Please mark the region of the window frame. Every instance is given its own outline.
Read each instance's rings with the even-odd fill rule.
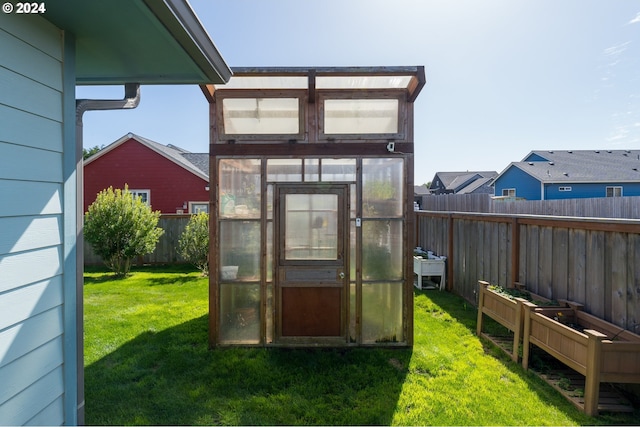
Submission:
[[[306,90],[295,89],[289,90],[275,90],[267,89],[263,90],[247,89],[238,89],[230,90],[218,89],[215,93],[215,101],[220,107],[216,109],[216,115],[215,119],[217,128],[218,143],[226,143],[230,141],[248,141],[252,142],[257,140],[278,141],[304,140],[307,132],[306,128],[307,118],[307,94]],[[232,99],[230,98],[241,99],[261,98],[272,99],[298,98],[298,133],[294,134],[241,134],[227,134],[225,131],[223,110],[222,106],[225,99]]]
[[[207,201],[189,201],[188,204],[189,213],[192,214],[197,214],[201,212],[194,212],[194,206],[198,206],[203,205],[207,207],[205,211],[208,215],[209,211],[209,202]]]
[[[623,186],[606,186],[605,191],[605,197],[609,198],[610,197],[623,197]],[[615,194],[617,189],[618,191],[619,189],[619,194],[617,195]],[[612,195],[608,195],[610,190],[612,191]]]
[[[516,188],[503,188],[502,191],[502,196],[505,197],[516,197]],[[514,194],[509,194],[512,192]],[[507,194],[504,193],[507,192]]]
[[[150,189],[128,189],[129,193],[135,198],[142,195],[143,193],[146,197],[146,200],[142,200],[147,206],[151,206],[150,197]]]
[[[406,128],[406,121],[407,117],[406,106],[406,92],[403,90],[371,90],[363,91],[359,90],[347,91],[327,90],[317,90],[317,104],[316,108],[318,136],[318,141],[341,140],[381,140],[387,142],[390,140],[397,141],[403,141],[407,139]],[[397,100],[398,104],[397,128],[397,132],[393,133],[363,133],[329,134],[325,134],[325,100]]]

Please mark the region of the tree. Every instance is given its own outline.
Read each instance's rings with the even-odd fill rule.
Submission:
[[[188,261],[193,264],[206,276],[209,274],[209,216],[204,211],[192,216],[187,225],[179,240],[179,250],[181,255]]]
[[[104,148],[104,145],[100,146],[95,146],[91,148],[87,149],[88,148],[83,148],[83,159],[85,160],[87,159]]]
[[[154,211],[138,197],[134,197],[125,184],[125,190],[109,188],[100,192],[95,201],[89,206],[88,211],[85,215],[84,236],[91,245],[96,253],[101,256],[106,265],[118,276],[122,277],[128,275],[133,258],[153,252],[160,237],[165,231],[157,227],[160,211]]]

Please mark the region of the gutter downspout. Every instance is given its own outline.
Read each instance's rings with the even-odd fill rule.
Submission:
[[[83,304],[83,286],[84,252],[83,226],[84,210],[83,189],[84,185],[83,172],[83,114],[87,111],[129,109],[137,108],[140,101],[140,85],[136,83],[130,83],[124,85],[125,91],[124,98],[119,100],[106,100],[80,99],[76,100],[76,158],[77,170],[76,191],[77,195],[76,228],[76,310],[77,386],[77,419],[78,425],[83,425],[85,421],[84,376],[84,342],[83,337],[84,333],[83,322],[84,313]]]

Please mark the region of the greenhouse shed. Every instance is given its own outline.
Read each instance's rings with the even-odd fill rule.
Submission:
[[[210,106],[210,208],[210,345],[309,346],[409,346],[413,345],[413,277],[412,254],[414,243],[413,181],[414,177],[413,103],[425,83],[424,67],[235,68],[229,84],[201,86]]]

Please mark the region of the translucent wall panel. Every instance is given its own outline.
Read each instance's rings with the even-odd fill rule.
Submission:
[[[362,339],[363,343],[371,343],[400,342],[404,341],[403,331],[402,314],[402,297],[403,283],[372,283],[362,285]]]
[[[362,252],[362,274],[363,280],[369,281],[380,280],[398,280],[402,279],[403,232],[403,222],[400,220],[364,220],[362,226],[363,243]]]
[[[223,115],[224,133],[228,135],[239,134],[243,135],[296,134],[300,132],[299,98],[224,98],[222,102],[223,108]]]
[[[320,159],[304,159],[304,174],[305,172],[304,180],[307,182],[315,182],[319,181],[320,163]]]
[[[261,198],[261,173],[260,169],[261,161],[258,159],[221,159],[219,162],[219,214],[221,218],[260,218]]]
[[[223,281],[236,280],[260,280],[260,221],[220,221],[220,278]]]
[[[285,238],[285,260],[302,260],[306,259],[319,260],[336,260],[338,253],[338,196],[334,194],[286,194],[285,219],[286,223]]]
[[[267,182],[302,182],[302,159],[267,159]]]
[[[397,158],[378,158],[372,159],[368,158],[363,160],[363,179],[363,216],[371,218],[401,218],[403,211],[403,201],[404,163],[403,159]]]
[[[394,134],[398,133],[398,117],[399,103],[397,99],[325,99],[324,104],[324,134],[328,135],[333,134]]]
[[[357,337],[356,324],[357,313],[356,300],[356,283],[350,283],[349,290],[349,304],[350,306],[349,311],[350,315],[349,324],[349,342],[356,342]]]
[[[260,288],[259,284],[227,283],[220,284],[220,334],[221,342],[228,342],[259,343],[260,339]]]
[[[356,182],[356,160],[347,158],[343,159],[333,159],[327,158],[321,160],[321,171],[322,181],[327,182]]]

